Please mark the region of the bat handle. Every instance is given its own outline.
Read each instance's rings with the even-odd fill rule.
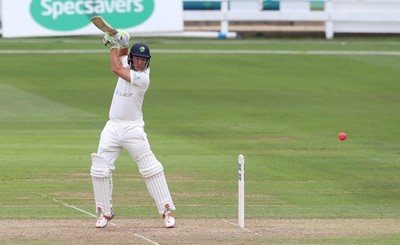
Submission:
[[[113,36],[117,34],[118,32],[114,27],[110,32],[109,34]]]

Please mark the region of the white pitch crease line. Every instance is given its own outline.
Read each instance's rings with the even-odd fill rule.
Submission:
[[[93,214],[78,208],[74,206],[69,205],[63,202],[46,195],[41,193],[38,193],[42,196],[46,198],[50,199],[67,207],[73,208],[74,209],[78,211],[89,215],[96,218],[97,216]]]
[[[239,227],[239,225],[231,222],[224,219],[223,220],[224,222],[232,225],[237,226],[242,229],[253,234],[257,235],[259,234],[248,229],[243,227],[244,228]]]
[[[40,193],[38,193],[42,196],[49,199],[53,200],[53,201],[61,204],[67,207],[72,208],[78,211],[89,215],[96,218],[97,216],[93,214],[83,210],[76,207],[63,202],[56,199],[47,195]],[[145,237],[133,232],[129,231],[128,232],[130,233],[137,237],[138,237],[151,243],[155,245],[160,245],[160,244]],[[110,222],[108,223],[116,227],[121,227],[119,226],[112,222]]]

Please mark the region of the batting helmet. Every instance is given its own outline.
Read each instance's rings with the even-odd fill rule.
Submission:
[[[133,67],[133,57],[140,57],[147,58],[146,66],[146,70],[149,67],[150,63],[150,57],[151,59],[150,51],[149,47],[144,43],[136,43],[131,47],[130,52],[128,56],[128,64],[129,64],[131,69],[135,69]]]

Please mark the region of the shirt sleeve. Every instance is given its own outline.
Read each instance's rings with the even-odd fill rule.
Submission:
[[[122,56],[121,55],[120,59],[122,63],[123,67],[129,67],[129,65],[127,61],[128,56],[126,55]]]

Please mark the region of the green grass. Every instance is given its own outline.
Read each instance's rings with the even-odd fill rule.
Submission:
[[[181,218],[235,218],[237,213],[237,156],[240,152],[246,156],[246,218],[400,218],[400,167],[398,143],[400,132],[399,94],[400,88],[400,56],[388,55],[320,55],[242,54],[178,54],[156,52],[165,49],[259,50],[400,51],[400,40],[340,40],[336,41],[276,40],[265,42],[258,40],[225,41],[219,40],[146,39],[153,50],[152,66],[152,83],[145,100],[144,111],[147,131],[153,151],[164,165],[172,194],[178,208],[176,214]],[[70,38],[73,42],[43,38],[36,42],[0,39],[0,50],[15,49],[99,49],[98,54],[0,54],[0,193],[0,218],[63,218],[88,217],[84,214],[62,207],[48,196],[90,212],[94,212],[91,182],[89,174],[91,152],[96,152],[99,135],[106,120],[116,78],[111,74],[107,52],[95,38]],[[124,217],[157,217],[155,208],[135,165],[125,151],[119,158],[114,176],[115,186],[114,202],[116,211]],[[336,138],[340,131],[346,132],[349,138],[343,143]],[[342,242],[357,243],[356,239]]]

